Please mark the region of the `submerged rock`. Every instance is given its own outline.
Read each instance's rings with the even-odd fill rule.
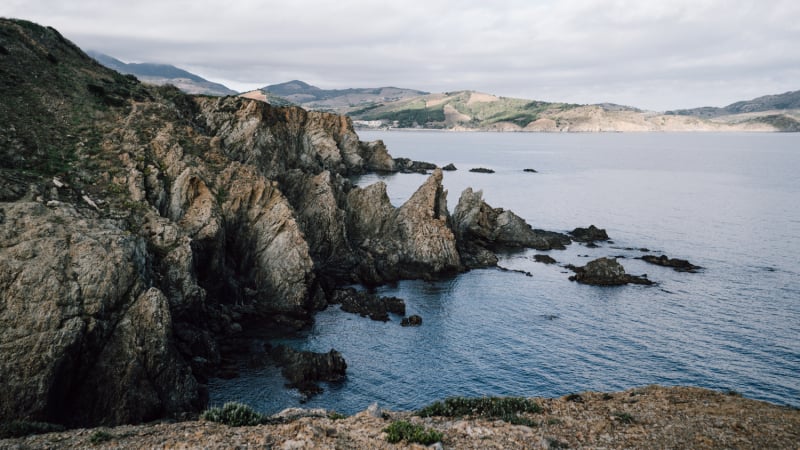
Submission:
[[[648,263],[666,267],[670,267],[679,272],[685,272],[694,273],[703,267],[693,265],[687,260],[675,258],[670,258],[665,255],[658,256],[652,255],[645,255],[637,259],[641,259]]]
[[[492,169],[480,167],[475,167],[477,168],[472,168],[468,171],[475,173],[482,173],[491,174],[496,172]]]
[[[404,317],[401,322],[401,326],[420,326],[422,323],[422,318],[418,315],[410,315],[412,316]]]
[[[339,381],[345,377],[347,365],[341,354],[337,351],[332,349],[327,353],[319,353],[307,351],[298,351],[284,345],[280,345],[270,349],[270,354],[277,364],[282,367],[282,374],[287,378],[290,386],[296,388],[306,395],[312,395],[322,392],[322,388],[316,383],[320,381]]]
[[[609,239],[605,229],[600,229],[593,225],[591,225],[587,228],[578,227],[569,233],[575,241],[592,244],[598,241],[608,241]]]
[[[522,171],[529,173],[538,173],[538,171],[534,169],[530,168],[527,168]]]
[[[572,270],[575,271],[575,275],[568,278],[572,281],[576,281],[580,283],[601,286],[617,286],[631,283],[636,284],[650,285],[655,284],[644,276],[633,276],[626,273],[624,267],[612,258],[599,258],[588,263],[582,267],[567,266]]]

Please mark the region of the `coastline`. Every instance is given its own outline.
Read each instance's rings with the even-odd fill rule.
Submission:
[[[404,420],[442,433],[443,439],[430,448],[486,449],[575,448],[752,448],[793,449],[800,440],[800,409],[744,398],[733,392],[719,392],[695,387],[667,387],[653,385],[612,393],[587,392],[556,398],[534,398],[542,412],[523,414],[532,426],[511,424],[502,420],[468,417],[419,417],[410,412],[379,411],[373,408],[348,417],[340,417],[323,410],[294,410],[283,412],[284,421],[267,425],[236,427],[200,420],[181,422],[78,429],[11,439],[0,440],[0,449],[70,448],[238,448],[249,447],[290,449],[295,448],[331,449],[340,448],[373,448],[378,449],[427,448],[421,445],[404,442],[389,444],[383,430],[394,421]]]

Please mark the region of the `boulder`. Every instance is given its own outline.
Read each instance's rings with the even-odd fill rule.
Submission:
[[[568,278],[572,281],[576,281],[580,283],[599,286],[617,286],[631,283],[648,285],[655,284],[644,276],[639,277],[626,274],[624,267],[612,258],[599,258],[588,263],[582,267],[567,266],[572,270],[575,271],[575,275]]]
[[[401,326],[407,327],[408,326],[419,326],[422,324],[422,320],[421,316],[417,315],[410,315],[412,316],[404,317],[401,321]]]
[[[593,243],[597,241],[608,241],[609,237],[604,229],[600,229],[593,225],[591,225],[587,228],[576,228],[569,233],[575,241],[586,243]]]
[[[456,166],[452,163],[450,163],[443,167],[442,166],[442,170],[447,171],[455,171],[457,170]]]
[[[395,166],[395,170],[404,173],[416,173],[427,174],[429,170],[433,170],[437,168],[436,165],[431,163],[418,161],[413,161],[407,158],[395,158],[394,161]]]

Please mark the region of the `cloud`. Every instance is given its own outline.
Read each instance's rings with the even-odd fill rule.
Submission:
[[[127,61],[163,62],[198,71],[204,77],[243,86],[261,86],[297,78],[328,88],[391,85],[438,91],[477,89],[501,95],[583,103],[611,101],[655,109],[724,104],[750,96],[799,89],[800,54],[795,48],[800,39],[800,2],[779,0],[673,0],[667,3],[624,0],[504,0],[491,2],[439,0],[392,2],[374,2],[357,0],[325,1],[165,1],[109,2],[101,1],[5,0],[0,8],[0,15],[25,18],[55,27],[82,47],[95,49]]]

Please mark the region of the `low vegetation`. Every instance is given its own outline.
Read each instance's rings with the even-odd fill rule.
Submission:
[[[435,430],[426,428],[421,425],[414,424],[404,420],[399,420],[392,423],[382,431],[388,433],[386,438],[389,443],[397,443],[403,441],[410,443],[418,443],[424,445],[430,445],[434,443],[439,442],[443,439],[443,434]]]
[[[519,414],[538,413],[543,411],[537,403],[529,399],[517,397],[494,397],[474,398],[452,397],[442,401],[438,401],[418,411],[417,415],[424,417],[438,416],[447,417],[479,417],[491,419],[499,419],[514,424],[521,425],[534,426],[535,422]]]
[[[258,425],[264,422],[265,418],[263,415],[257,412],[250,406],[235,402],[227,402],[221,408],[217,407],[212,408],[205,411],[201,414],[200,418],[204,420],[216,422],[235,427],[242,426],[251,426]]]

